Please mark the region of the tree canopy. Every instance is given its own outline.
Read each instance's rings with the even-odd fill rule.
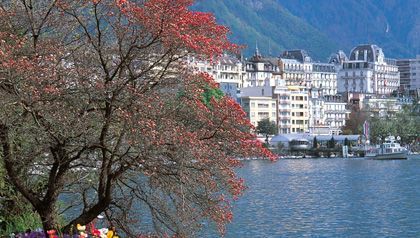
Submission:
[[[227,40],[228,29],[217,24],[212,14],[189,11],[193,0],[151,0],[141,1],[119,0],[71,0],[25,1],[3,0],[0,5],[0,157],[3,161],[8,180],[15,190],[25,198],[40,217],[45,231],[58,228],[58,215],[71,208],[75,213],[67,215],[66,231],[77,224],[87,224],[104,212],[110,224],[117,226],[129,236],[138,235],[132,226],[144,221],[131,218],[150,214],[153,233],[186,236],[195,235],[205,220],[214,222],[221,232],[232,217],[230,201],[240,195],[244,188],[243,181],[234,174],[234,168],[239,165],[237,158],[256,156],[274,158],[249,132],[252,127],[239,105],[229,98],[222,95],[204,92],[217,92],[217,85],[209,75],[192,72],[186,63],[186,57],[191,54],[211,61],[223,53],[238,48]],[[63,207],[58,206],[60,195],[71,194],[72,200]]]
[[[258,124],[256,130],[259,134],[268,135],[273,135],[277,134],[278,130],[277,129],[276,123],[269,120],[269,118],[265,118],[260,121],[258,121]]]
[[[352,134],[362,134],[363,132],[363,123],[367,120],[367,116],[365,111],[360,110],[357,106],[353,106],[355,107],[352,107],[351,112],[348,119],[347,119],[344,127],[342,128],[343,134],[349,135]]]
[[[400,111],[393,116],[386,118],[380,118],[374,117],[370,118],[370,138],[373,143],[378,143],[382,142],[386,137],[390,135],[395,136],[400,136],[402,143],[406,144],[411,143],[417,139],[415,138],[419,138],[420,126],[420,115],[416,111],[416,103],[412,106],[405,107]]]

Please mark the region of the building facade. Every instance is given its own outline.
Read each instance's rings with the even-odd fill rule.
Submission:
[[[325,124],[328,126],[330,135],[337,135],[341,134],[342,130],[340,129],[343,127],[350,114],[350,110],[347,109],[347,103],[343,101],[342,96],[340,95],[329,95],[324,97],[325,113]]]
[[[324,135],[338,135],[342,132],[341,129],[345,124],[346,119],[349,117],[350,112],[347,108],[347,103],[343,99],[341,95],[328,95],[317,97],[316,94],[311,94],[310,101],[309,100],[310,109],[309,130],[311,134]]]
[[[401,110],[402,109],[402,105],[397,98],[385,98],[367,97],[363,102],[363,109],[367,112],[368,112],[370,116],[375,117],[384,118],[391,117]]]
[[[397,60],[397,63],[398,69],[400,73],[400,90],[401,92],[405,92],[410,90],[411,80],[411,66],[410,64],[412,60],[408,59],[404,59],[400,60]]]
[[[259,52],[257,47],[254,55],[248,60],[245,63],[246,79],[242,87],[252,87],[271,86],[275,86],[281,78],[280,75],[279,62],[278,58],[271,58],[263,57]]]
[[[400,75],[395,60],[385,58],[384,54],[381,48],[375,45],[360,45],[352,49],[349,60],[344,62],[342,68],[338,74],[338,92],[345,93],[355,93],[381,95],[389,95],[395,91],[397,91],[400,85]]]
[[[416,91],[420,90],[420,55],[417,55],[416,59],[412,61],[410,65],[411,69],[410,88],[410,90],[415,91]]]
[[[291,124],[291,133],[300,133],[309,132],[309,96],[307,88],[303,86],[288,86],[288,91],[290,92]]]
[[[397,60],[398,69],[400,73],[401,89],[401,91],[409,92],[412,94],[416,94],[419,89],[420,91],[420,55],[417,55],[416,59],[405,59]]]
[[[277,99],[277,106],[278,104],[277,113],[277,119],[279,131],[280,134],[290,134],[291,132],[291,96],[285,81],[283,80],[275,87],[274,94]]]
[[[248,117],[253,125],[257,127],[259,121],[267,118],[271,121],[277,124],[277,102],[276,98],[273,98],[273,87],[267,86],[263,86],[259,87],[250,87],[241,89],[240,98],[242,108],[246,112]]]
[[[189,65],[193,67],[193,70],[200,72],[205,72],[213,76],[215,80],[219,85],[220,89],[227,95],[233,97],[231,98],[237,99],[237,89],[243,87],[244,81],[246,81],[246,73],[243,66],[241,60],[235,57],[230,55],[225,54],[218,59],[218,60],[214,62],[204,61],[192,56],[189,57],[188,61]]]
[[[284,51],[280,57],[279,62],[281,78],[286,80],[286,86],[303,86],[310,87],[310,80],[312,68],[312,60],[309,56],[306,51],[302,50],[291,50],[287,51]]]
[[[313,63],[311,69],[312,67],[312,71],[310,75],[311,88],[314,89],[318,89],[318,92],[322,95],[320,96],[329,95],[336,95],[337,93],[337,76],[336,65],[331,63]]]

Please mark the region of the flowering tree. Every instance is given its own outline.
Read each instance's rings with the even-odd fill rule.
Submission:
[[[199,229],[203,219],[215,222],[221,232],[232,218],[229,201],[241,194],[244,187],[242,179],[238,178],[233,170],[238,164],[237,158],[252,156],[274,157],[249,133],[251,126],[239,105],[227,97],[208,97],[217,86],[209,75],[192,72],[185,63],[187,55],[193,54],[212,61],[225,51],[235,50],[236,46],[227,40],[228,29],[216,24],[213,15],[188,10],[193,0],[147,0],[143,1],[113,0],[49,0],[43,1],[21,0],[3,0],[0,4],[0,155],[10,182],[29,202],[41,218],[45,230],[57,228],[59,214],[71,208],[76,211],[69,218],[69,222],[63,229],[68,231],[76,224],[86,224],[92,221],[101,213],[105,213],[109,221],[125,230],[127,234],[135,234],[124,224],[141,223],[143,216],[133,215],[133,207],[142,208],[141,214],[150,214],[155,233],[189,236]],[[58,207],[59,197],[70,193],[71,200],[63,207]]]

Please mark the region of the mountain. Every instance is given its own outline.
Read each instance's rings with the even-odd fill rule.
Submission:
[[[282,50],[289,49],[298,49],[302,48],[306,49],[311,56],[325,60],[330,54],[336,50],[337,45],[332,41],[325,34],[298,17],[293,15],[275,0],[203,0],[196,3],[194,10],[213,12],[220,23],[229,27],[232,32],[231,38],[233,42],[249,46],[244,52],[248,57],[254,53],[256,44],[262,54],[269,55],[278,56]]]
[[[300,48],[307,50],[314,59],[325,61],[330,54],[341,48],[348,54],[351,49],[359,44],[371,43],[376,44],[383,48],[386,57],[401,58],[413,57],[420,52],[420,0],[285,0],[200,0],[194,5],[195,10],[213,12],[220,23],[229,26],[232,32],[232,41],[249,46],[245,51],[245,55],[249,56],[254,52],[256,41],[261,51],[265,54],[279,55],[282,50]]]
[[[308,0],[277,0],[294,15],[304,20],[309,23],[314,27],[321,30],[332,40],[347,52],[356,45],[362,43],[373,43],[378,45],[383,48],[386,57],[413,57],[420,52],[420,0],[361,0],[318,0],[314,1]]]

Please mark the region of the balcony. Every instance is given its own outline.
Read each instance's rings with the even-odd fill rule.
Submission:
[[[280,96],[289,96],[290,94],[290,92],[286,91],[281,91],[279,90],[278,92],[276,89],[274,93]]]

